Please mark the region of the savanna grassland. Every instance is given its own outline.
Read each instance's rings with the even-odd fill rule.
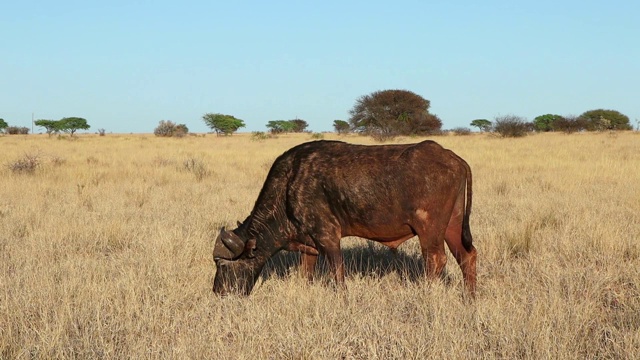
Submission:
[[[211,255],[214,240],[221,226],[231,227],[249,214],[273,160],[283,151],[310,138],[306,133],[253,142],[249,135],[161,138],[150,135],[80,135],[75,139],[37,135],[0,137],[0,359],[50,358],[379,359],[473,358],[530,359],[640,358],[640,133],[539,134],[517,139],[502,139],[486,135],[433,137],[469,161],[474,173],[474,207],[470,223],[478,253],[478,296],[475,303],[464,298],[460,271],[451,254],[443,281],[428,282],[422,278],[423,264],[416,238],[404,243],[395,257],[385,247],[356,238],[342,241],[347,265],[347,290],[334,290],[323,267],[318,281],[309,284],[297,274],[295,254],[281,254],[268,265],[250,297],[215,297],[211,290],[215,270]],[[345,141],[374,144],[369,138],[350,136]],[[418,142],[420,138],[403,138],[394,142]]]

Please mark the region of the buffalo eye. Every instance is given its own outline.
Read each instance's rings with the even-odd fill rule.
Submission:
[[[254,258],[255,256],[254,252],[257,248],[256,241],[255,239],[251,239],[246,242],[244,252],[246,257],[249,258]]]
[[[230,261],[225,259],[220,258],[216,258],[215,260],[214,258],[216,265],[216,267],[221,268],[223,268],[229,265],[230,263]]]

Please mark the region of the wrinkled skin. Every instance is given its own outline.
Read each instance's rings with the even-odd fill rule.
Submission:
[[[356,236],[379,242],[393,249],[417,234],[426,264],[426,277],[437,279],[446,265],[445,243],[453,255],[462,271],[467,290],[473,297],[476,285],[476,250],[473,245],[469,225],[472,197],[472,180],[469,165],[454,153],[431,141],[425,141],[417,144],[368,146],[352,145],[335,141],[316,141],[296,146],[277,158],[272,166],[251,214],[231,232],[222,229],[216,241],[213,254],[217,269],[212,290],[218,294],[236,293],[248,296],[267,260],[282,249],[301,253],[302,271],[311,279],[319,254],[325,255],[337,285],[344,285],[344,266],[339,240],[346,236]]]

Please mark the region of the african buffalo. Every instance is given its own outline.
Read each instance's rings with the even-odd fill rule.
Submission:
[[[340,245],[341,237],[356,236],[380,242],[394,249],[411,237],[418,235],[425,262],[427,277],[434,278],[440,275],[447,261],[444,246],[445,241],[462,270],[465,284],[471,295],[475,294],[476,282],[476,250],[473,245],[469,222],[472,200],[472,175],[469,165],[453,152],[432,141],[424,141],[416,144],[364,146],[335,141],[314,141],[293,147],[277,158],[271,168],[251,214],[231,232],[222,228],[216,241],[213,254],[217,269],[212,290],[218,294],[234,293],[249,294],[268,259],[281,250],[301,252],[303,270],[311,279],[319,253],[325,255],[337,284],[344,284],[344,266]]]

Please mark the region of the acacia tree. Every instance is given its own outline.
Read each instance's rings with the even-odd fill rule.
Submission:
[[[492,126],[492,122],[486,119],[476,119],[472,121],[471,120],[470,126],[476,127],[478,128],[480,132],[485,132],[490,131],[490,130]]]
[[[615,110],[596,109],[585,112],[579,116],[586,121],[588,125],[587,130],[632,130],[632,126],[630,124],[628,116],[625,115]]]
[[[561,115],[550,114],[541,115],[536,117],[533,121],[533,125],[536,131],[546,132],[553,131],[555,122],[564,119]]]
[[[297,119],[289,120],[289,122],[291,122],[293,127],[292,131],[297,133],[304,132],[308,126],[308,124],[305,120],[299,119],[295,118]]]
[[[6,123],[4,119],[0,118],[0,131],[4,131],[8,126],[8,124]]]
[[[299,119],[294,119],[292,120],[273,120],[269,121],[266,125],[270,132],[275,134],[292,132],[297,133],[304,132],[308,126],[308,124],[305,120]]]
[[[383,139],[400,135],[427,134],[440,131],[442,124],[438,117],[428,112],[430,101],[408,90],[383,90],[359,97],[350,112],[351,116],[349,120],[351,127],[357,131],[376,136]]]
[[[50,136],[55,133],[57,133],[61,130],[59,121],[51,120],[40,119],[35,121],[34,124],[37,126],[45,128],[46,133]]]
[[[345,134],[349,132],[350,130],[350,126],[348,122],[343,120],[334,120],[333,126],[335,130],[338,134]]]
[[[80,129],[86,130],[90,128],[88,124],[86,119],[78,117],[67,117],[57,121],[58,125],[57,125],[59,129],[70,134],[72,137],[76,131]]]
[[[210,127],[218,135],[231,135],[235,132],[240,128],[245,127],[244,120],[238,119],[231,115],[227,115],[218,113],[207,113],[202,116],[202,118],[206,125]]]
[[[294,131],[295,125],[293,122],[285,120],[272,120],[267,123],[266,127],[269,129],[271,133],[276,134],[292,132]]]

